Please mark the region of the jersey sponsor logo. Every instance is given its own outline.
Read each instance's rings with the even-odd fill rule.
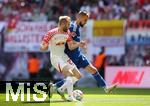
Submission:
[[[121,71],[118,71],[113,81],[113,83],[126,84],[137,84],[137,85],[141,83],[142,80],[144,75],[144,71],[139,72],[141,71],[136,71],[130,70],[125,72]]]
[[[55,35],[53,39],[52,39],[55,43],[57,46],[64,45],[66,43],[67,39],[67,37],[65,36],[57,35],[56,37]]]
[[[56,43],[56,46],[60,46],[65,44],[65,42],[60,42]]]

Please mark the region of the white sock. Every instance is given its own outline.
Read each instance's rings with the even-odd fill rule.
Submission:
[[[77,77],[72,77],[73,85],[80,79],[75,78]]]
[[[71,96],[72,96],[73,89],[73,85],[74,85],[76,81],[77,81],[79,80],[75,77],[69,77],[71,76],[67,77],[65,83],[59,88],[57,89],[61,92],[64,92],[67,88],[68,95]]]
[[[66,80],[67,84],[66,82],[66,87],[68,95],[71,96],[72,96],[73,88],[73,78],[71,77],[67,77]]]

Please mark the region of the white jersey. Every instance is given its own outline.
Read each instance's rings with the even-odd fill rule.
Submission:
[[[68,32],[64,33],[63,34],[59,33],[58,28],[54,28],[56,29],[53,29],[49,31],[48,32],[45,36],[44,35],[43,41],[49,45],[50,50],[51,54],[50,52],[51,61],[52,65],[59,71],[61,72],[62,68],[66,65],[68,64],[73,66],[72,67],[73,69],[75,66],[69,57],[64,53],[65,47],[65,43],[69,41],[71,41],[71,39],[69,35],[69,29]]]

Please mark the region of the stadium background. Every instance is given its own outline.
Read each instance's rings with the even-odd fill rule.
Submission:
[[[105,57],[105,63],[103,64],[104,68],[99,72],[105,77],[106,81],[110,84],[117,82],[119,83],[119,87],[126,88],[150,88],[150,26],[150,0],[0,0],[0,81],[17,81],[23,80],[27,81],[36,80],[49,81],[55,82],[62,79],[64,77],[59,73],[51,66],[49,58],[49,52],[39,52],[40,41],[45,33],[49,30],[57,25],[58,17],[61,15],[68,15],[74,20],[78,11],[83,10],[87,10],[90,14],[90,18],[86,26],[82,30],[82,39],[86,39],[88,42],[88,51],[86,55],[95,66],[96,57],[104,50],[103,56]],[[78,87],[95,87],[97,86],[95,81],[90,74],[86,73],[82,68],[81,71],[85,76],[75,85]],[[39,61],[37,68],[37,75],[34,79],[30,78],[29,69],[29,62],[32,57],[36,57],[37,61]],[[86,82],[88,79],[88,83]]]

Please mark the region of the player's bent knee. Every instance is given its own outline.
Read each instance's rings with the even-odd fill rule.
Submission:
[[[68,71],[62,71],[62,73],[65,77],[70,76],[74,76],[74,74]]]
[[[80,73],[77,74],[77,79],[78,79],[82,78],[82,74]]]
[[[76,68],[73,69],[74,77],[77,77],[75,78],[79,79],[83,76],[82,75],[78,69]]]
[[[77,77],[77,79],[83,78],[82,77],[82,75],[80,73]]]
[[[62,74],[66,76],[66,77],[69,76],[73,76],[75,75],[71,72],[73,71],[70,71],[70,67],[69,66],[65,66],[62,70]]]

